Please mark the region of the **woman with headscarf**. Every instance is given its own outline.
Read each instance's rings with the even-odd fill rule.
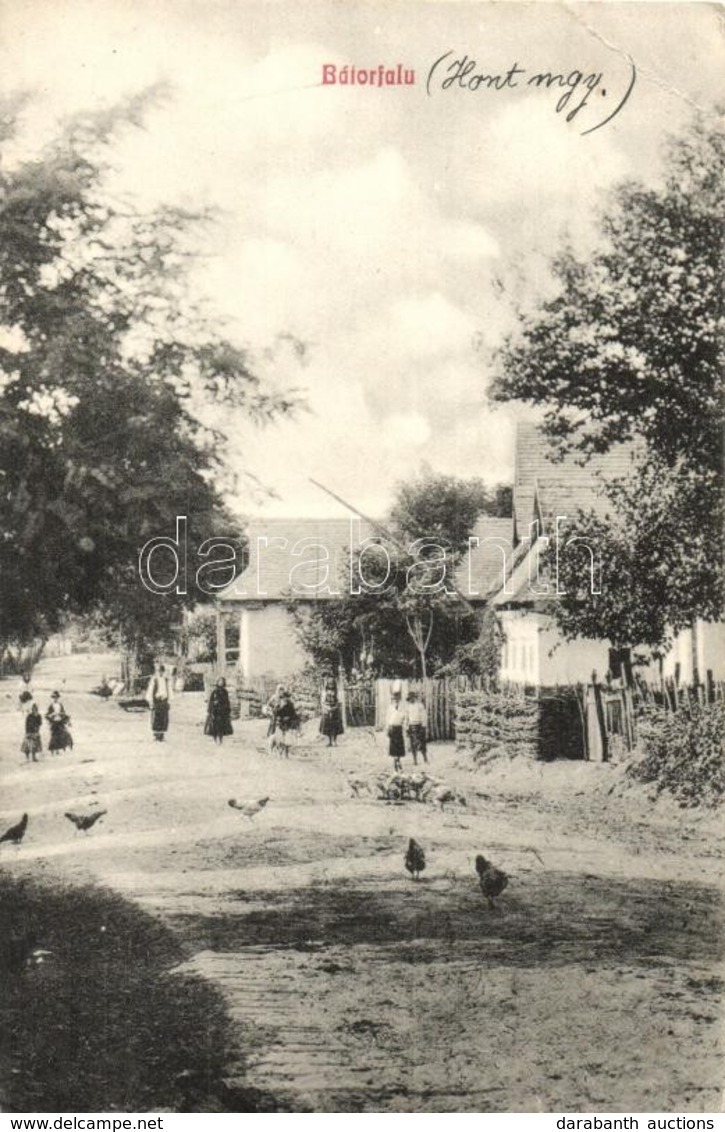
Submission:
[[[337,737],[344,733],[341,705],[339,700],[336,681],[333,676],[328,676],[324,682],[321,697],[321,710],[320,733],[328,738],[328,746],[337,746]]]
[[[231,722],[231,706],[225,678],[219,677],[209,697],[207,715],[203,734],[213,737],[215,743],[222,744],[224,736],[228,736],[234,734]]]
[[[156,671],[150,679],[146,695],[146,699],[151,711],[151,728],[155,741],[163,741],[169,724],[171,684],[163,664],[159,664]]]

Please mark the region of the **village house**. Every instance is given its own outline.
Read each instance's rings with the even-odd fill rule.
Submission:
[[[633,468],[634,445],[621,445],[582,464],[573,455],[555,461],[550,442],[533,423],[521,423],[517,429],[512,516],[508,518],[481,517],[472,531],[469,550],[456,573],[456,588],[476,608],[492,607],[498,617],[503,639],[500,675],[507,682],[542,687],[589,682],[595,671],[599,680],[620,672],[622,659],[606,641],[581,638],[568,642],[558,630],[552,611],[556,584],[540,576],[539,561],[543,536],[555,540],[558,528],[580,508],[603,514],[610,505],[600,490],[605,482],[625,475]],[[334,600],[349,579],[350,555],[367,541],[380,542],[378,527],[351,514],[349,518],[298,519],[294,518],[257,519],[248,525],[248,564],[217,599],[218,650],[222,666],[235,661],[246,685],[288,677],[303,668],[307,659],[298,641],[288,605],[292,599],[299,608],[313,609],[316,602]],[[639,668],[648,679],[671,676],[686,684],[692,681],[695,668],[700,678],[725,679],[725,626],[700,622],[678,636],[661,667]],[[228,650],[228,625],[232,624],[238,647]],[[591,548],[593,580],[596,584],[596,548]]]
[[[512,551],[507,563],[506,575],[486,596],[496,613],[504,635],[501,669],[501,679],[515,683],[544,687],[590,681],[594,671],[601,681],[608,673],[619,675],[622,658],[603,640],[580,638],[569,642],[560,634],[552,613],[552,602],[556,600],[555,581],[541,578],[539,566],[542,538],[557,539],[557,522],[562,532],[567,517],[572,518],[579,508],[603,515],[611,504],[601,494],[602,484],[629,473],[636,452],[633,445],[620,445],[582,465],[571,455],[560,461],[554,461],[550,443],[535,425],[527,423],[518,426],[516,445],[512,527]],[[679,634],[663,662],[662,671],[653,665],[639,669],[649,679],[673,677],[685,684],[692,682],[695,669],[702,681],[710,672],[715,680],[725,678],[725,626],[697,621],[693,628]],[[591,547],[591,584],[597,585],[597,548]],[[564,532],[561,553],[566,553]]]
[[[375,533],[368,523],[353,516],[349,519],[311,519],[279,518],[254,520],[247,526],[248,560],[244,569],[217,598],[217,655],[227,667],[227,628],[230,622],[238,629],[238,667],[247,686],[263,678],[283,679],[300,670],[308,661],[296,637],[292,618],[287,607],[291,598],[299,607],[312,609],[317,602],[332,600],[340,596],[349,570],[350,548],[358,548]]]

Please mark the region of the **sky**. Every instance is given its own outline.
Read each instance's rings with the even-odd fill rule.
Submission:
[[[338,515],[343,508],[309,482],[314,478],[370,515],[384,515],[399,481],[413,477],[424,463],[440,472],[501,483],[512,477],[514,426],[526,409],[487,402],[493,351],[514,325],[513,304],[532,302],[550,286],[547,264],[565,237],[584,255],[596,242],[596,210],[621,178],[657,180],[663,140],[723,94],[722,18],[709,4],[485,2],[475,0],[294,3],[283,0],[107,0],[91,3],[0,0],[0,90],[30,89],[36,96],[26,115],[30,132],[41,141],[59,115],[110,104],[159,82],[170,92],[114,153],[115,185],[150,206],[162,201],[220,210],[193,283],[257,359],[257,370],[276,388],[302,387],[308,408],[292,419],[259,431],[242,419],[225,418],[239,487],[235,503],[241,513],[274,516]],[[398,70],[414,73],[411,85],[323,84],[323,69]],[[248,471],[275,495],[251,490]],[[306,345],[302,359],[289,345],[290,334]],[[535,75],[562,75],[549,87]]]

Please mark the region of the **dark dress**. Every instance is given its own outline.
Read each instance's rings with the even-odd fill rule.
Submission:
[[[25,736],[21,746],[21,750],[29,759],[31,756],[33,761],[37,761],[36,755],[42,751],[42,744],[40,736],[40,731],[42,723],[42,718],[39,712],[28,713],[25,720]]]
[[[234,734],[231,722],[231,707],[229,695],[227,689],[223,687],[215,687],[211,692],[208,704],[208,710],[203,734],[217,739]]]
[[[298,729],[299,725],[299,717],[292,701],[288,699],[282,701],[274,714],[272,735],[278,730],[284,734],[289,731]]]
[[[341,707],[338,697],[336,688],[330,687],[324,690],[322,694],[322,713],[320,723],[320,733],[331,739],[335,739],[344,732]]]
[[[50,728],[50,739],[48,745],[49,752],[55,752],[73,748],[73,740],[67,726],[71,721],[60,701],[57,701],[47,709],[46,715]]]

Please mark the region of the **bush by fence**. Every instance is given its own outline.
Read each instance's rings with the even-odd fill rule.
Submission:
[[[725,702],[719,700],[712,703],[692,704],[688,710],[671,711],[651,704],[640,724],[640,736],[644,749],[644,757],[629,768],[628,774],[636,780],[652,784],[658,793],[666,792],[672,795],[684,806],[717,805],[725,795],[725,753],[723,749],[723,736],[725,732]]]

